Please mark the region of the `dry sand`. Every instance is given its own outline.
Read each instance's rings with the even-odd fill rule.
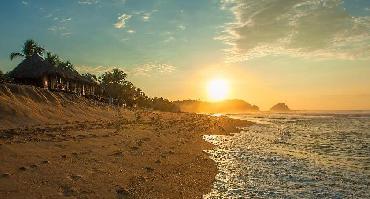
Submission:
[[[37,101],[32,97],[33,91],[29,91],[29,96],[22,97],[30,106],[23,106],[20,97],[23,91],[9,89],[9,85],[0,87],[0,111],[0,185],[0,198],[62,198],[66,197],[79,198],[199,198],[210,191],[217,171],[216,164],[202,151],[213,146],[202,140],[202,135],[209,134],[224,134],[238,132],[237,126],[247,126],[249,122],[230,119],[223,117],[213,117],[188,113],[174,113],[152,112],[141,110],[134,111],[98,106],[79,98],[70,101],[66,94],[55,94],[48,91],[32,88],[38,92],[44,92],[49,95],[57,95],[54,102],[46,102],[47,98]],[[50,114],[50,121],[41,113]],[[68,111],[76,107],[72,114]],[[53,105],[57,114],[53,114]],[[26,112],[33,109],[39,110],[31,112]],[[19,117],[24,123],[18,122]],[[33,118],[34,113],[39,117]]]

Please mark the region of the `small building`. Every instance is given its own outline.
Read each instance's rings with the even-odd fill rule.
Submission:
[[[93,96],[99,88],[98,83],[80,75],[77,71],[66,69],[61,68],[54,66],[44,59],[38,55],[34,55],[29,57],[24,60],[15,68],[9,73],[9,76],[14,79],[15,83],[23,84],[32,85],[55,91],[63,91],[77,94],[82,95],[89,95]]]

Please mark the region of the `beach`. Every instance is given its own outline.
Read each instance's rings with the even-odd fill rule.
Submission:
[[[49,97],[37,99],[31,96],[20,97],[20,93],[28,93],[17,91],[8,87],[2,89],[1,101],[8,109],[2,108],[2,126],[0,134],[0,198],[61,198],[65,197],[86,198],[200,198],[211,190],[217,171],[217,167],[204,151],[214,147],[202,139],[203,135],[227,134],[239,132],[238,126],[248,126],[250,122],[228,118],[188,113],[178,113],[156,112],[138,109],[130,110],[122,108],[102,107],[84,104],[75,100],[67,101],[66,97],[54,96],[57,100],[51,103]],[[28,118],[39,111],[52,115],[50,111],[46,113],[45,109],[51,104],[58,113],[51,118],[49,124],[44,117],[34,118]],[[78,111],[73,112],[74,117],[65,117],[65,110],[75,107]],[[13,123],[9,121],[18,119],[30,123]],[[20,111],[27,114],[14,113],[13,109],[18,106]],[[21,108],[20,103],[28,100],[28,105]],[[45,92],[52,95],[62,95],[49,92],[35,89],[39,92]],[[5,90],[14,95],[6,95]],[[26,112],[31,106],[33,111]],[[59,99],[63,106],[57,104]]]

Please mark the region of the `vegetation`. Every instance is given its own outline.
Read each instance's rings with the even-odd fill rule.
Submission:
[[[146,95],[140,88],[135,87],[133,83],[127,80],[127,75],[124,71],[117,69],[107,72],[98,77],[96,75],[87,73],[80,75],[76,70],[73,64],[69,61],[63,61],[58,55],[47,51],[45,55],[45,49],[38,44],[33,40],[27,40],[24,44],[21,52],[14,52],[10,54],[10,59],[12,60],[17,57],[22,57],[26,59],[31,57],[37,55],[43,58],[53,66],[69,72],[68,74],[72,74],[80,76],[88,80],[95,82],[99,84],[101,92],[97,92],[103,97],[108,98],[115,99],[116,104],[123,104],[129,107],[138,107],[151,109],[156,110],[165,111],[176,112],[180,110],[177,105],[164,98],[151,98]],[[1,74],[0,78],[3,79],[3,75]]]
[[[166,99],[162,98],[156,98],[158,97],[152,98],[148,97],[140,88],[136,88],[130,81],[126,80],[127,75],[124,71],[117,69],[113,69],[113,70],[105,73],[99,78],[101,87],[103,90],[103,95],[105,95],[117,99],[119,104],[124,104],[129,107],[134,107],[149,108],[155,110],[175,112],[178,112],[179,110],[178,106]]]
[[[4,79],[4,75],[2,71],[0,69],[0,83],[3,83]]]
[[[4,74],[0,69],[0,83],[11,82],[11,78],[9,77],[8,73],[6,73]]]
[[[196,100],[186,100],[173,102],[175,103],[180,107],[181,111],[187,112],[208,113],[239,113],[252,112],[259,111],[259,107],[251,104],[242,100],[236,99],[232,99],[234,100],[225,100],[217,102],[208,102]]]
[[[98,82],[98,79],[96,75],[88,73],[82,74],[83,78],[84,76],[85,78],[95,82]]]
[[[44,48],[39,45],[33,40],[27,40],[24,44],[24,46],[21,51],[22,52],[14,52],[10,54],[10,59],[12,60],[17,57],[23,57],[25,58],[30,57],[36,54],[43,56],[44,50]]]

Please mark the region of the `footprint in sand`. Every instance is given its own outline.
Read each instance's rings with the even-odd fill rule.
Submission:
[[[33,169],[39,168],[38,167],[38,165],[34,164],[29,167]]]
[[[4,178],[8,178],[12,175],[9,173],[4,173],[0,175],[2,176],[0,177]]]
[[[119,157],[124,156],[124,155],[122,151],[115,151],[114,153],[109,156],[114,156]]]
[[[81,175],[71,175],[67,177],[70,178],[72,180],[76,181],[81,179],[84,177]]]
[[[27,169],[28,168],[23,166],[18,169],[21,171],[26,171]]]
[[[131,198],[131,193],[130,195],[129,191],[122,187],[118,187],[116,190],[117,195],[117,199],[126,199]]]
[[[47,160],[44,160],[40,163],[45,164],[49,164],[51,162]]]
[[[129,148],[133,151],[135,151],[139,149],[139,147],[137,146],[133,146]]]
[[[151,167],[148,166],[143,168],[148,172],[153,172],[155,169]]]
[[[60,187],[63,195],[67,197],[76,196],[78,195],[78,190],[74,187],[70,187],[72,186],[64,185],[66,186],[62,186]]]

